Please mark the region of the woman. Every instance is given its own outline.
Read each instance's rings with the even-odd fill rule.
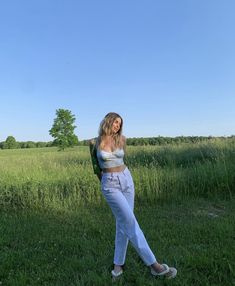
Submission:
[[[114,259],[114,268],[111,273],[113,277],[119,277],[123,272],[123,266],[125,262],[127,248],[129,240],[130,240],[132,244],[146,265],[150,267],[152,275],[157,276],[164,276],[169,279],[175,277],[177,273],[176,269],[165,264],[158,263],[148,244],[142,231],[140,228],[133,212],[134,206],[134,185],[131,174],[123,160],[126,142],[125,138],[122,134],[123,121],[120,115],[111,111],[105,116],[100,125],[99,131],[99,135],[96,141],[92,140],[90,143],[90,148],[94,170],[101,182],[101,187],[103,195],[111,209],[116,219],[116,233]]]

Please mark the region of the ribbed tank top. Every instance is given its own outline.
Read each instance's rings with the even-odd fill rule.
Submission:
[[[102,150],[97,149],[97,158],[101,169],[104,169],[116,167],[123,165],[124,163],[123,159],[124,155],[124,150],[119,148],[118,148],[112,152],[110,152]]]

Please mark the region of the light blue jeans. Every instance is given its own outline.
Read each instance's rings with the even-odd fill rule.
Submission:
[[[119,265],[123,265],[125,261],[128,242],[130,240],[132,244],[146,265],[149,266],[157,261],[150,248],[142,231],[140,228],[138,223],[133,212],[134,206],[134,185],[132,177],[130,172],[127,167],[121,172],[103,173],[101,183],[101,190],[116,219],[116,232],[115,243],[114,264]]]

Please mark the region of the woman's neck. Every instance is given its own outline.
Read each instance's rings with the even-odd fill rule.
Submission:
[[[112,151],[118,148],[120,148],[119,143],[118,145],[115,139],[114,139],[112,135],[105,135],[107,136],[103,137],[100,143],[100,149],[106,150],[108,151]]]

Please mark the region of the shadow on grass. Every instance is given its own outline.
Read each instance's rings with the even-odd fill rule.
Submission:
[[[103,264],[107,266],[112,260],[112,256],[109,252],[112,247],[112,243],[105,244],[107,235],[111,234],[112,227],[105,228],[101,221],[107,219],[108,215],[103,212],[91,210],[83,207],[75,212],[65,211],[39,210],[31,210],[9,211],[1,212],[0,235],[1,260],[0,273],[0,280],[3,285],[82,285],[79,281],[84,278],[84,274],[92,273],[98,277],[103,275],[104,269],[98,267]],[[89,280],[87,275],[88,282],[93,280]]]
[[[0,212],[0,245],[1,251],[0,280],[2,285],[112,285],[110,273],[112,267],[115,227],[113,216],[107,205],[102,203],[98,205],[91,204],[80,206],[75,210],[21,210],[16,211],[6,210]],[[234,201],[214,202],[202,199],[178,203],[168,202],[164,204],[144,206],[137,204],[135,213],[140,224],[153,251],[161,262],[165,262],[175,266],[179,269],[179,277],[170,284],[172,285],[232,285],[234,270],[233,256],[234,250],[234,222],[233,218],[234,208]],[[166,285],[164,280],[155,281],[132,247],[129,246],[124,276],[114,285],[162,285]]]

